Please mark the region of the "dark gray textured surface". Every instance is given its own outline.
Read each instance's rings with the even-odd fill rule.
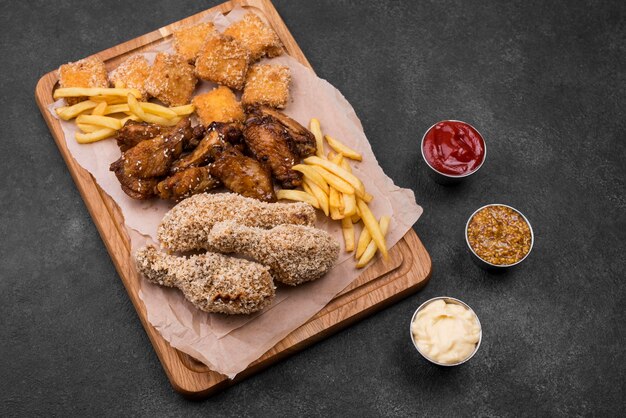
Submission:
[[[215,2],[134,1],[130,2],[2,2],[0,6],[2,74],[0,89],[2,100],[0,154],[0,319],[0,410],[3,415],[124,415],[131,416],[230,415],[353,415],[518,416],[623,415],[626,374],[625,208],[626,2],[542,2],[532,1],[494,2],[277,1],[277,8],[317,72],[340,89],[356,109],[381,165],[400,186],[412,188],[426,212],[415,228],[432,255],[435,270],[430,284],[421,292],[202,403],[189,402],[173,392],[32,97],[37,78],[61,64],[88,55],[212,6]],[[480,353],[466,365],[453,369],[438,369],[419,359],[407,336],[408,321],[414,309],[425,299],[443,294],[461,298],[476,309],[485,330]],[[474,209],[489,202],[507,203],[522,210],[532,222],[537,237],[534,252],[519,270],[503,276],[491,276],[473,265],[461,240],[464,223]],[[418,142],[425,128],[445,117],[472,122],[487,138],[490,156],[473,182],[450,189],[435,184],[422,172]]]

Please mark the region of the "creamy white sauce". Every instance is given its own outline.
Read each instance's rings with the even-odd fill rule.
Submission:
[[[474,312],[461,305],[451,303],[447,303],[443,300],[436,300],[423,308],[416,316],[411,326],[411,330],[415,341],[420,352],[430,359],[443,364],[452,364],[460,362],[468,358],[474,351],[479,340],[481,330]]]

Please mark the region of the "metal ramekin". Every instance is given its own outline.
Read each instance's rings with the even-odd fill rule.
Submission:
[[[487,156],[487,151],[486,142],[483,135],[472,125],[466,122],[458,120],[442,120],[434,124],[425,131],[420,144],[421,155],[428,168],[428,173],[437,183],[445,185],[454,184],[458,183],[469,177],[479,171],[479,170],[483,165]],[[428,132],[438,124],[445,121],[456,122],[460,122],[468,125],[474,129],[479,135],[482,140],[484,149],[484,154],[483,159],[479,166],[470,172],[462,175],[453,175],[442,173],[431,166],[424,154],[424,140]]]
[[[412,317],[409,326],[410,337],[416,349],[425,359],[434,364],[441,366],[448,367],[460,365],[468,361],[475,355],[479,348],[482,340],[482,327],[478,317],[475,312],[470,306],[458,299],[446,296],[441,296],[430,299],[423,303],[417,308]],[[457,363],[447,364],[438,362],[428,357],[420,351],[413,335],[411,327],[418,313],[429,304],[438,300],[443,300],[447,303],[451,303],[460,305],[471,311],[475,317],[480,329],[479,339],[473,352],[465,359]]]
[[[501,271],[509,269],[519,264],[529,256],[533,248],[534,242],[534,233],[531,225],[527,218],[518,210],[508,205],[496,203],[482,206],[472,213],[472,215],[467,220],[464,232],[466,244],[470,252],[475,263],[482,268],[489,271]],[[468,230],[470,222],[476,213],[485,208],[492,206],[502,206],[507,207],[515,211],[522,217],[529,227],[531,235],[531,241],[528,253],[521,259],[515,263],[503,265],[497,265],[489,262],[479,257],[469,243],[468,234]]]

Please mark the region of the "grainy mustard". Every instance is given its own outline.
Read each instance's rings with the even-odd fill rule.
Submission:
[[[494,265],[507,265],[516,263],[525,257],[530,250],[532,235],[528,222],[516,211],[506,206],[496,205],[486,207],[477,212],[470,221],[467,232],[468,241],[471,247],[480,258]]]

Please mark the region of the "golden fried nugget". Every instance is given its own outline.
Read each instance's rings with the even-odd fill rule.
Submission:
[[[212,122],[221,122],[226,123],[239,122],[243,122],[245,116],[243,110],[241,103],[237,99],[234,93],[228,87],[220,86],[211,91],[194,97],[192,102],[196,108],[196,111],[203,124],[208,126]]]
[[[196,60],[196,74],[200,78],[218,83],[234,89],[239,90],[243,88],[250,59],[250,52],[232,37],[217,35],[209,38],[203,47]]]
[[[141,55],[133,55],[122,63],[113,71],[109,75],[110,83],[117,87],[137,89],[141,92],[143,101],[147,99],[147,93],[145,84],[150,72],[150,67],[146,58]]]
[[[264,56],[271,57],[280,56],[283,52],[283,46],[279,38],[272,28],[263,22],[256,14],[249,12],[239,21],[233,24],[225,30],[224,34],[232,37],[236,39],[251,52],[251,60],[256,61]]]
[[[192,66],[183,58],[174,54],[159,53],[156,57],[148,78],[145,84],[147,92],[152,96],[169,106],[181,106],[189,103],[197,81]]]
[[[99,57],[94,56],[60,66],[58,70],[59,80],[60,87],[81,87],[85,88],[94,87],[104,88],[108,87],[108,83],[107,72],[103,61]],[[73,97],[69,98],[65,98],[66,104],[72,105],[87,99],[87,97]]]
[[[284,108],[288,102],[289,94],[289,85],[291,78],[289,67],[282,65],[264,65],[258,64],[251,67],[247,74],[245,86],[242,97],[242,103],[244,106],[255,105],[265,105],[277,108]]]
[[[183,28],[173,32],[174,46],[177,53],[192,64],[209,36],[216,34],[216,30],[214,24],[210,22],[207,22],[188,27]]]

